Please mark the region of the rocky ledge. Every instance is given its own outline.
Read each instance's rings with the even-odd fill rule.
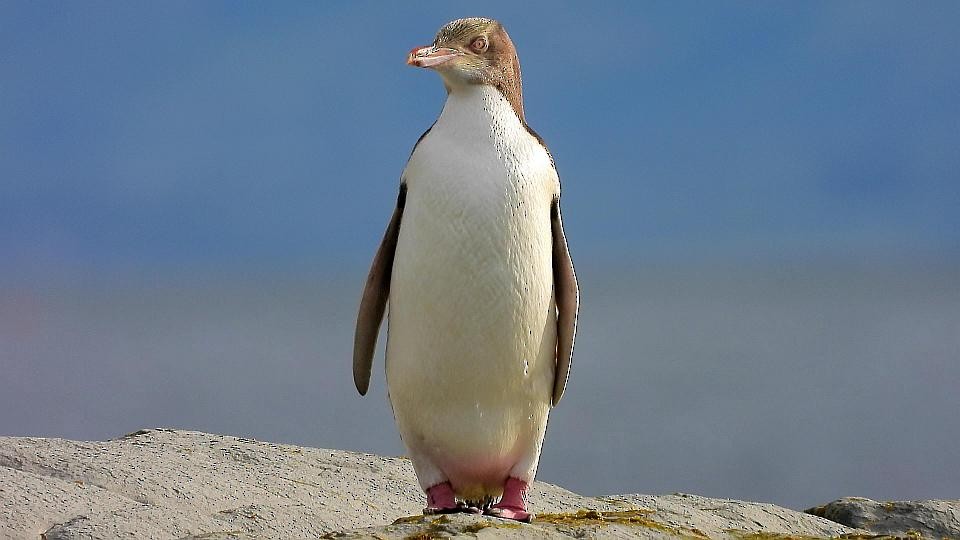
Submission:
[[[408,459],[274,444],[243,438],[169,429],[143,430],[108,442],[82,442],[58,439],[0,437],[0,538],[58,539],[131,537],[136,538],[252,539],[257,538],[425,538],[448,537],[506,538],[708,538],[750,540],[801,538],[960,538],[960,501],[932,501],[908,503],[877,503],[863,499],[844,499],[803,513],[770,504],[717,499],[681,494],[655,496],[632,494],[590,498],[538,481],[530,492],[530,506],[539,515],[533,524],[521,524],[483,516],[459,515],[422,517],[423,500]]]

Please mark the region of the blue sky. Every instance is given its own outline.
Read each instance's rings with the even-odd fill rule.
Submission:
[[[581,285],[580,329],[569,395],[553,415],[540,477],[584,493],[683,491],[808,507],[845,494],[891,499],[955,496],[956,386],[960,340],[960,2],[815,1],[787,2],[457,3],[321,2],[0,2],[0,374],[0,433],[104,439],[158,424],[393,455],[402,452],[383,387],[379,354],[370,397],[358,398],[349,379],[353,322],[365,272],[394,205],[399,177],[412,145],[440,112],[445,93],[437,75],[405,66],[405,55],[452,18],[480,15],[503,21],[520,51],[528,120],[550,145],[563,182],[564,222]]]
[[[327,268],[333,271],[366,265],[390,213],[400,172],[415,140],[439,113],[445,93],[437,76],[404,66],[406,50],[429,41],[441,23],[460,16],[487,15],[503,21],[521,52],[528,120],[551,145],[564,185],[564,215],[575,256],[611,262],[662,259],[817,257],[956,255],[960,247],[960,2],[821,2],[483,3],[428,2],[411,5],[366,3],[144,2],[8,2],[0,5],[0,245],[6,255],[0,269],[6,276],[68,271],[95,274],[123,269],[206,270]]]

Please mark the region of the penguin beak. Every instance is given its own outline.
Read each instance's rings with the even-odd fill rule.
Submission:
[[[407,64],[413,66],[427,68],[434,68],[464,54],[455,49],[446,47],[439,47],[435,45],[429,45],[431,46],[417,47],[408,52]]]

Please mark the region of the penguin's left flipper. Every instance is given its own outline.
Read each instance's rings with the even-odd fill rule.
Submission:
[[[365,395],[368,390],[377,338],[389,296],[392,269],[406,196],[406,183],[401,183],[396,206],[378,250],[372,262],[360,303],[355,333],[353,360],[353,371],[356,388],[361,395]]]
[[[578,285],[572,261],[563,230],[558,195],[552,202],[551,213],[553,274],[557,311],[557,337],[555,377],[551,403],[556,405],[563,395],[570,372],[574,342],[576,332],[579,296]]]

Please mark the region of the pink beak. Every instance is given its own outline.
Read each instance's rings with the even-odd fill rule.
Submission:
[[[409,52],[407,59],[407,64],[418,67],[429,68],[435,67],[451,60],[463,54],[455,49],[430,45],[431,46],[417,47]]]

